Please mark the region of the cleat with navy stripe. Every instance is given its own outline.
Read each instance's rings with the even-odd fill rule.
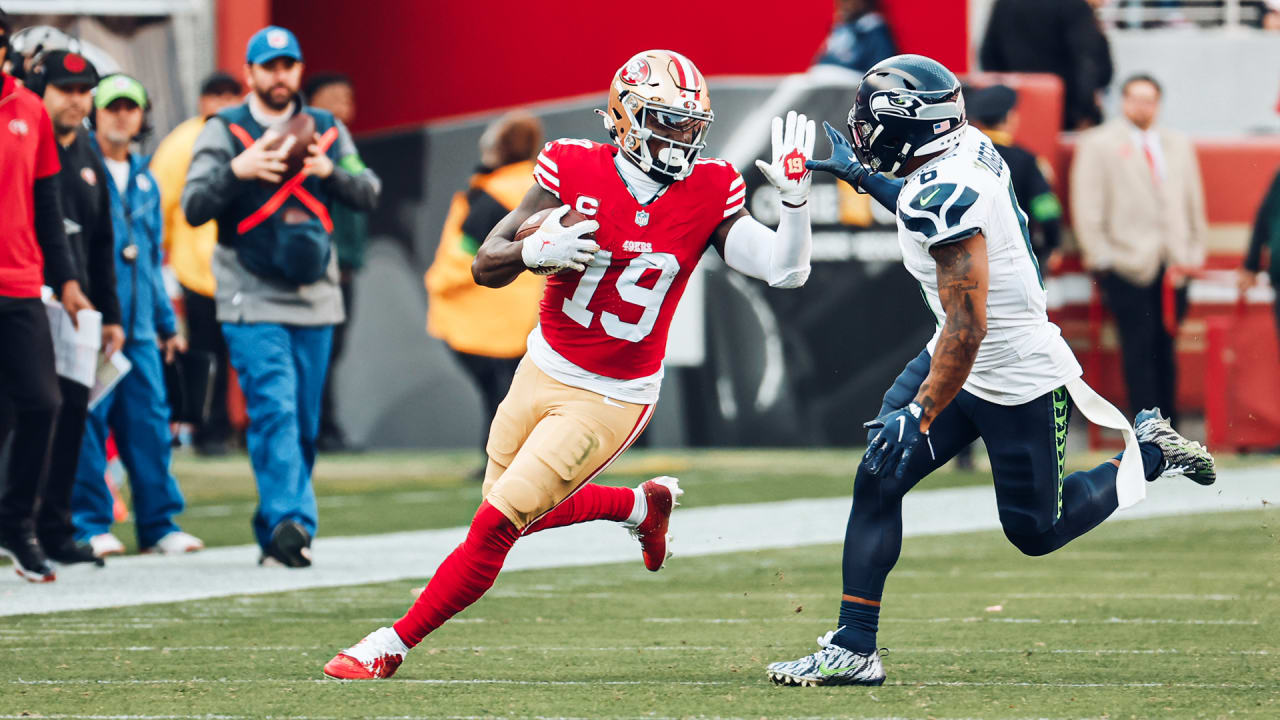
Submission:
[[[854,685],[878,686],[884,683],[886,675],[881,662],[879,651],[863,654],[853,652],[830,642],[836,631],[829,631],[826,635],[817,639],[820,650],[794,661],[773,663],[767,666],[767,677],[776,684],[787,686],[803,686]]]
[[[679,506],[678,498],[685,492],[679,487],[677,478],[662,476],[647,481],[639,486],[638,490],[644,494],[647,505],[647,513],[645,519],[630,532],[638,539],[641,545],[643,558],[647,569],[655,572],[661,569],[666,559],[672,556],[667,546],[671,539],[668,533],[670,515],[675,507]]]

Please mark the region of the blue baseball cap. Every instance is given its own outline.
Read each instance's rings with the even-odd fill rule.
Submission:
[[[288,57],[300,62],[303,58],[300,46],[294,34],[285,28],[272,25],[263,28],[254,34],[248,42],[246,54],[246,61],[250,64],[263,64],[280,57]]]

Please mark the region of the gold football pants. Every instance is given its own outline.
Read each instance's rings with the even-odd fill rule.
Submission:
[[[615,400],[590,391],[569,386],[547,375],[526,356],[515,375],[510,390],[496,412],[487,443],[488,462],[482,496],[522,530],[558,505],[611,464],[642,433],[653,413],[654,405],[641,405]]]

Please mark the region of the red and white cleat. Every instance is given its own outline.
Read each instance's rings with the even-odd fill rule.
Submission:
[[[383,627],[371,633],[354,646],[339,653],[324,666],[323,672],[326,677],[341,680],[365,680],[390,678],[402,663],[408,650],[393,628]]]
[[[641,544],[643,558],[647,569],[655,572],[661,569],[665,560],[672,555],[667,547],[671,538],[668,534],[669,519],[673,509],[679,505],[678,499],[685,492],[679,487],[677,478],[662,476],[645,482],[637,489],[644,494],[647,505],[647,512],[644,520],[631,531]]]

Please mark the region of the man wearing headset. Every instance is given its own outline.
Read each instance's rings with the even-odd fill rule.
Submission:
[[[59,181],[64,230],[75,262],[79,283],[102,316],[102,351],[108,355],[120,350],[124,342],[116,285],[114,241],[107,177],[101,160],[83,123],[92,108],[92,91],[100,80],[95,67],[81,54],[60,49],[36,53],[24,75],[27,88],[42,97],[52,122],[61,167]],[[58,381],[63,399],[54,437],[48,475],[36,521],[36,534],[41,547],[50,559],[62,565],[96,560],[88,543],[75,543],[70,503],[88,410],[89,387],[61,376]]]
[[[75,264],[67,246],[58,196],[59,159],[49,116],[39,98],[0,70],[0,391],[14,405],[13,444],[5,482],[0,490],[0,556],[10,557],[19,576],[33,582],[51,582],[56,576],[37,540],[34,528],[36,505],[47,474],[50,450],[61,399],[57,380],[50,327],[41,298],[41,285],[49,280],[74,322],[78,311],[92,308],[77,282]],[[12,27],[6,14],[0,8],[0,69],[4,68],[9,56],[8,41]]]
[[[162,228],[159,190],[144,158],[130,151],[132,143],[145,133],[145,116],[149,103],[145,89],[136,79],[124,74],[109,75],[98,84],[94,99],[95,145],[106,169],[112,221],[115,233],[115,267],[125,340],[123,351],[133,368],[89,416],[80,455],[71,506],[79,540],[89,542],[96,556],[123,553],[124,544],[110,532],[113,500],[104,482],[106,436],[112,430],[131,485],[139,548],[144,552],[178,554],[203,549],[202,541],[180,530],[173,518],[185,508],[183,498],[169,468],[171,454],[169,413],[161,361],[172,362],[176,353],[186,351],[186,342],[177,332],[175,315],[161,279]]]

